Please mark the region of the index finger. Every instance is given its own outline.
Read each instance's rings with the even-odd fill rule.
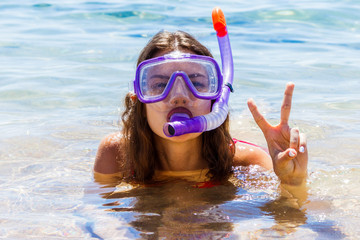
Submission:
[[[294,89],[294,83],[287,83],[286,88],[284,94],[283,102],[281,108],[281,113],[280,124],[287,124],[289,119],[291,108],[293,91]]]
[[[262,131],[264,134],[268,128],[271,127],[271,126],[265,118],[259,111],[253,99],[249,99],[247,103],[249,109],[252,114],[255,121]]]

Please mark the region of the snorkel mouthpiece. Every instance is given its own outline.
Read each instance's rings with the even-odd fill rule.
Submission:
[[[207,122],[204,116],[196,116],[198,117],[191,118],[177,117],[170,120],[174,120],[174,121],[166,123],[163,128],[163,130],[166,136],[170,137],[175,136],[179,136],[188,133],[202,132],[206,131]]]
[[[228,112],[228,103],[230,91],[232,91],[233,75],[233,62],[231,48],[224,14],[220,8],[217,7],[212,10],[212,17],[214,28],[216,31],[220,50],[222,65],[223,82],[222,93],[216,100],[212,107],[212,111],[208,114],[191,118],[180,116],[176,116],[170,118],[170,122],[166,123],[163,128],[164,134],[169,137],[175,136],[179,136],[184,134],[208,131],[215,129],[221,125],[226,119]]]

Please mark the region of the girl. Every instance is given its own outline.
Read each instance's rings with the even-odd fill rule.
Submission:
[[[305,136],[299,133],[298,129],[289,127],[288,122],[294,84],[287,83],[282,107],[280,123],[275,126],[270,125],[258,110],[253,100],[248,100],[248,106],[256,122],[262,131],[267,142],[269,153],[254,145],[231,138],[229,131],[229,118],[220,126],[213,130],[200,133],[191,133],[173,137],[169,137],[164,134],[163,127],[175,113],[191,118],[209,113],[215,100],[198,97],[205,92],[209,96],[213,93],[210,89],[211,84],[217,84],[216,79],[208,77],[215,68],[204,66],[207,64],[212,66],[217,65],[204,56],[213,58],[208,49],[187,33],[179,31],[172,33],[164,31],[156,34],[142,51],[137,62],[138,66],[146,60],[151,59],[161,60],[163,56],[181,56],[196,55],[205,62],[198,65],[191,63],[187,63],[185,59],[180,63],[172,62],[159,64],[154,67],[148,66],[146,82],[140,83],[147,86],[143,91],[152,96],[165,87],[169,78],[175,73],[177,74],[169,93],[160,100],[154,100],[150,103],[146,101],[146,96],[128,93],[125,99],[126,108],[122,116],[123,127],[122,134],[118,133],[111,134],[103,139],[99,146],[94,166],[94,174],[116,175],[122,177],[130,177],[139,182],[147,182],[158,179],[162,176],[185,176],[190,173],[200,175],[205,179],[215,182],[227,180],[231,174],[233,166],[244,166],[256,164],[268,169],[273,169],[282,183],[292,186],[298,186],[304,184],[307,174],[307,166],[308,156]],[[143,70],[138,67],[137,74],[141,76],[145,74]],[[195,90],[189,89],[189,84],[193,84]]]

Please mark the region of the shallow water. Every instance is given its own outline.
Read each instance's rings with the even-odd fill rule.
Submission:
[[[359,151],[360,115],[360,54],[360,4],[356,1],[277,1],[272,3],[258,0],[249,2],[229,1],[172,1],[167,3],[155,1],[60,1],[17,1],[3,0],[0,6],[0,189],[0,238],[108,238],[114,237],[131,238],[171,237],[176,238],[234,238],[356,239],[360,232],[360,190],[359,186],[360,166]],[[255,169],[237,169],[236,183],[207,189],[194,189],[187,182],[166,183],[158,187],[136,188],[124,194],[105,198],[115,188],[94,182],[91,170],[99,141],[104,135],[119,130],[118,121],[122,108],[122,100],[128,89],[128,81],[133,78],[137,56],[150,37],[160,30],[184,30],[193,34],[212,51],[216,59],[220,58],[211,22],[211,9],[218,4],[226,14],[235,62],[235,92],[231,97],[231,127],[233,136],[265,146],[265,141],[246,107],[246,99],[253,97],[266,116],[277,123],[285,83],[292,80],[296,84],[291,117],[291,124],[307,134],[310,153],[309,170],[309,199],[300,210],[279,199],[276,178],[270,173],[263,174]]]

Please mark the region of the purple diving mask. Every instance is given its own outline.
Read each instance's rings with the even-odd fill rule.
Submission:
[[[218,64],[213,58],[206,56],[189,54],[189,53],[173,52],[168,54],[141,62],[137,68],[134,83],[134,90],[139,100],[144,103],[152,103],[164,100],[168,95],[174,85],[175,80],[180,77],[194,96],[200,99],[213,100],[220,96],[222,88],[222,75]]]

